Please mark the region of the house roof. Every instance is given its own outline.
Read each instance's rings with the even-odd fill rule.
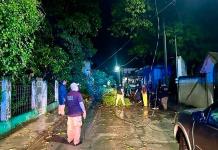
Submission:
[[[204,63],[201,69],[200,73],[207,73],[212,71],[213,69],[214,64],[218,63],[218,53],[216,52],[209,52],[208,55],[204,61]]]
[[[216,52],[210,52],[209,51],[208,56],[211,57],[214,64],[218,63],[218,53]]]

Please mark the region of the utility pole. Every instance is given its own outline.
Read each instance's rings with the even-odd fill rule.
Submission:
[[[163,23],[163,27],[164,33],[163,32],[164,36],[164,53],[165,67],[165,82],[168,86],[168,73],[167,60],[167,52],[166,39],[165,27],[165,23]]]
[[[177,38],[175,34],[175,46],[176,60],[176,76],[178,79],[178,59],[177,46]]]

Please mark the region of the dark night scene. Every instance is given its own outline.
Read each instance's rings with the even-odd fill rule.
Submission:
[[[217,150],[218,142],[218,0],[0,0],[0,104],[0,150],[149,150]]]

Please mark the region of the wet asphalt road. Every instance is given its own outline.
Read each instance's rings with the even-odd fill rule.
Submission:
[[[150,110],[141,106],[132,106],[128,108],[120,107],[107,107],[99,106],[96,114],[91,116],[93,121],[87,125],[86,125],[86,130],[82,133],[83,143],[76,147],[66,143],[66,119],[57,127],[53,131],[49,133],[45,140],[36,146],[36,149],[63,150],[74,149],[82,149],[86,150],[90,149],[95,150],[145,150],[178,150],[178,145],[173,137],[174,117],[175,113],[171,111]]]

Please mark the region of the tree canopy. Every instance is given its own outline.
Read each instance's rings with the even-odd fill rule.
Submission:
[[[75,0],[71,1],[67,0],[54,0],[50,1],[44,0],[43,5],[46,13],[46,17],[50,25],[50,29],[52,32],[53,42],[53,46],[58,46],[63,50],[62,54],[66,56],[58,58],[63,60],[63,64],[61,73],[58,73],[58,75],[63,74],[62,78],[64,77],[74,81],[81,80],[82,74],[82,69],[84,60],[88,59],[95,54],[96,50],[93,46],[91,39],[96,36],[98,31],[101,26],[100,11],[98,4],[98,1],[94,0],[87,0],[89,1],[81,0]]]
[[[180,55],[184,58],[189,65],[195,68],[200,62],[202,62],[206,55],[210,50],[214,51],[217,47],[217,45],[214,41],[214,39],[218,39],[214,32],[215,31],[214,26],[203,21],[206,18],[202,18],[202,16],[205,16],[205,11],[210,13],[207,18],[211,18],[211,21],[215,21],[216,15],[212,11],[215,11],[215,5],[218,3],[214,1],[212,2],[200,2],[199,4],[191,3],[191,5],[189,1],[179,1],[176,3],[172,1],[164,0],[156,0],[157,4],[155,5],[155,1],[133,0],[120,0],[115,2],[112,11],[113,23],[111,27],[112,35],[116,37],[128,38],[132,38],[132,43],[129,49],[129,55],[136,55],[140,56],[145,63],[145,65],[151,65],[151,58],[154,57],[154,53],[157,40],[157,33],[159,32],[160,36],[159,41],[159,45],[157,53],[157,59],[156,63],[161,62],[163,63],[163,23],[166,27],[167,43],[168,55],[174,58],[175,54],[175,36],[177,37],[178,53]],[[159,25],[160,29],[158,32],[158,28],[157,15],[159,18]],[[210,5],[211,11],[207,8],[207,5]],[[208,25],[213,27],[211,29],[207,28]],[[157,6],[158,16],[156,13],[156,6]]]
[[[40,23],[42,22],[43,16],[38,10],[37,8],[39,4],[37,0],[22,0],[18,1],[14,0],[6,1],[2,0],[0,4],[0,38],[1,36],[0,45],[0,58],[1,56],[0,63],[1,67],[0,68],[0,76],[17,76],[19,72],[23,72],[26,68],[28,63],[30,62],[30,58],[32,54],[34,48],[35,36],[34,34],[39,28]]]

